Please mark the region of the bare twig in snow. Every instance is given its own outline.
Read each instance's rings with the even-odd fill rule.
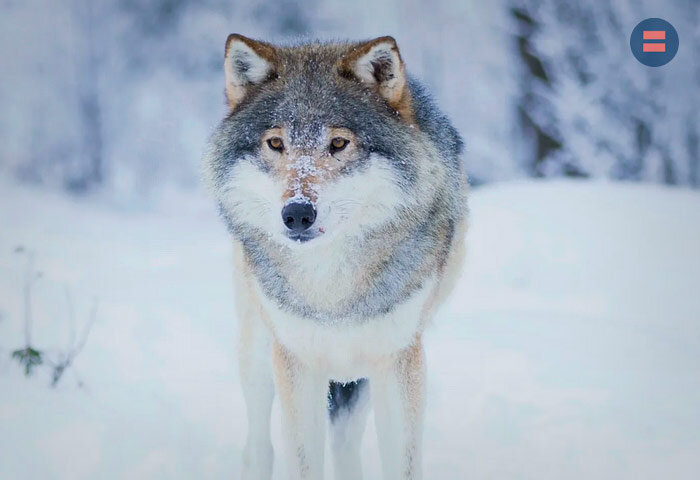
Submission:
[[[52,386],[56,386],[65,372],[73,363],[75,359],[82,351],[87,341],[89,335],[97,317],[97,312],[98,302],[95,300],[88,319],[79,338],[75,340],[74,316],[72,322],[72,334],[71,343],[65,355],[57,362],[52,362],[53,367]],[[70,302],[71,307],[71,316],[73,316],[72,309],[72,302]],[[70,298],[68,291],[67,292],[67,298]]]

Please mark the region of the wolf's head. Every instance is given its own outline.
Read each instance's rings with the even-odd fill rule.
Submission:
[[[279,245],[302,249],[331,242],[346,242],[389,225],[424,228],[429,233],[433,216],[444,218],[455,205],[445,191],[460,183],[461,170],[457,158],[462,145],[458,134],[432,104],[417,84],[409,80],[395,40],[388,36],[361,43],[312,44],[280,47],[231,34],[226,42],[224,68],[229,112],[212,137],[205,159],[206,176],[232,232],[242,240],[261,235]]]

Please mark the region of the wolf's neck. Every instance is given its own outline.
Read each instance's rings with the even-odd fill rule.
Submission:
[[[265,294],[283,309],[291,313],[323,322],[333,322],[348,317],[368,318],[385,313],[411,295],[434,270],[435,259],[432,253],[433,247],[424,235],[410,235],[393,236],[380,235],[358,242],[344,242],[326,245],[317,249],[301,249],[294,251],[284,251],[272,243],[263,247],[259,242],[250,242],[247,246],[247,258]]]
[[[341,304],[349,302],[351,298],[368,289],[368,283],[364,273],[367,268],[368,259],[363,257],[356,244],[342,244],[338,242],[329,244],[317,250],[293,251],[285,260],[283,265],[284,275],[290,282],[295,290],[304,298],[306,302],[321,310],[333,310],[338,308]]]

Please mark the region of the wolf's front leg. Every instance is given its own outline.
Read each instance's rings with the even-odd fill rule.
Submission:
[[[239,359],[239,367],[243,392],[246,404],[248,427],[246,443],[243,453],[241,479],[246,480],[268,480],[272,477],[273,461],[273,450],[270,437],[270,418],[274,392],[274,386],[270,353],[270,336],[259,318],[251,314],[240,316],[241,324]]]
[[[323,478],[325,437],[327,410],[328,376],[314,370],[305,365],[292,353],[276,341],[273,347],[273,362],[276,384],[282,410],[282,421],[285,437],[287,456],[287,466],[289,478],[293,480],[319,480]]]
[[[425,387],[425,372],[424,355],[420,338],[417,338],[415,344],[398,353],[378,366],[370,379],[372,387],[372,397],[375,414],[375,420],[384,476],[384,480],[418,480],[422,478],[422,463],[421,448]]]

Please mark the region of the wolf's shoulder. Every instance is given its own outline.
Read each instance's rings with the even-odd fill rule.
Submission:
[[[448,117],[437,105],[430,93],[418,80],[409,75],[409,86],[412,98],[415,119],[421,131],[425,132],[434,143],[440,149],[442,156],[456,160],[462,152],[464,147],[464,142],[461,136]]]

